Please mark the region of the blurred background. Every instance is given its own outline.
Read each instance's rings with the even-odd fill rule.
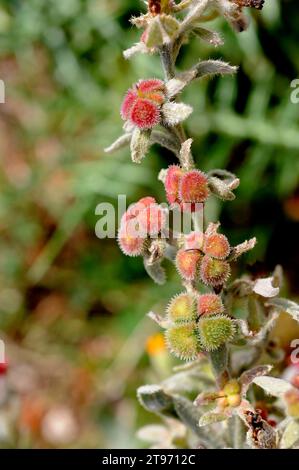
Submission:
[[[102,149],[121,134],[120,103],[127,88],[141,77],[162,77],[158,58],[140,55],[126,62],[121,52],[139,39],[140,33],[130,25],[129,18],[141,10],[139,0],[0,0],[0,78],[5,82],[6,102],[0,105],[0,235],[0,338],[5,341],[7,365],[0,365],[0,447],[20,448],[63,447],[132,448],[146,445],[135,434],[140,425],[156,420],[143,411],[136,400],[135,391],[140,384],[159,381],[169,374],[174,363],[165,350],[163,339],[157,328],[145,315],[151,309],[162,313],[170,297],[180,290],[178,275],[168,266],[169,280],[165,286],[157,286],[145,275],[141,259],[122,256],[115,240],[100,240],[95,236],[96,205],[106,200],[116,205],[118,194],[126,194],[130,203],[148,194],[164,202],[163,186],[155,179],[158,171],[174,161],[171,153],[154,147],[141,166],[131,164],[128,149],[107,157]],[[210,25],[222,32],[226,44],[215,50],[193,38],[179,56],[178,69],[187,68],[200,58],[221,58],[240,66],[238,76],[194,83],[184,94],[184,101],[193,105],[195,112],[187,123],[187,132],[194,137],[194,152],[200,169],[225,168],[236,173],[241,179],[236,201],[225,204],[212,200],[208,207],[209,219],[221,218],[223,230],[234,245],[255,234],[259,245],[239,264],[237,275],[247,270],[254,275],[267,274],[279,263],[284,267],[286,278],[284,294],[299,299],[299,105],[291,102],[291,82],[299,76],[298,30],[299,6],[296,0],[267,0],[263,12],[251,12],[251,25],[247,32],[236,35],[223,20]],[[283,318],[276,333],[286,346],[294,333],[293,325]]]

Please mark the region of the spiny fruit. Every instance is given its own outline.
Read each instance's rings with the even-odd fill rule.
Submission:
[[[179,324],[170,327],[165,331],[167,345],[172,353],[179,358],[188,361],[194,360],[197,356],[200,351],[200,347],[197,334],[196,327],[196,323],[192,322],[191,323]]]
[[[121,115],[124,120],[128,120],[139,128],[142,129],[150,129],[159,123],[161,118],[160,109],[165,100],[164,89],[164,82],[156,79],[151,79],[147,80],[142,80],[134,85],[131,89],[129,89],[123,101],[121,108]]]
[[[224,309],[224,307],[221,299],[220,296],[210,293],[208,294],[204,294],[199,296],[197,302],[198,316],[205,315],[213,315],[223,313]]]
[[[181,179],[180,186],[180,198],[183,203],[201,203],[205,202],[209,195],[208,179],[206,175],[202,172],[198,170],[192,170],[185,172]]]
[[[206,236],[205,239],[203,249],[204,253],[211,256],[212,257],[218,259],[225,259],[229,254],[230,250],[230,246],[228,240],[225,236],[221,234],[216,233],[209,236]]]
[[[118,237],[118,242],[121,249],[125,255],[132,256],[138,256],[142,254],[144,247],[145,239],[141,237],[132,235],[128,229],[129,222],[119,230]]]
[[[180,202],[179,195],[179,187],[181,178],[183,174],[183,171],[181,167],[177,165],[172,165],[168,167],[166,174],[165,182],[164,182],[167,200],[168,200],[169,204],[173,204],[178,203]]]
[[[198,329],[200,342],[204,350],[211,351],[217,349],[222,345],[233,338],[235,331],[235,326],[233,322],[229,317],[222,315],[217,316],[201,317],[198,323]]]
[[[166,217],[164,212],[162,208],[157,204],[151,204],[141,211],[138,217],[138,221],[140,224],[141,230],[146,234],[152,236],[156,236],[162,229],[165,225],[166,221]]]
[[[156,202],[155,198],[149,196],[141,198],[138,202],[137,202],[131,205],[128,209],[123,215],[121,221],[121,223],[136,217],[140,214],[140,212],[151,205],[156,204]]]
[[[221,260],[212,258],[206,254],[202,261],[200,271],[201,278],[204,283],[209,286],[215,287],[221,287],[225,284],[228,279],[230,275],[230,267],[228,262]]]
[[[190,250],[194,249],[197,250],[201,250],[203,246],[204,240],[204,236],[203,232],[199,231],[193,231],[184,236],[184,247],[186,250]]]
[[[186,280],[190,281],[194,281],[197,277],[200,264],[202,257],[201,253],[197,250],[187,250],[181,249],[177,252],[176,261],[176,266],[180,275]]]
[[[196,304],[194,296],[187,293],[181,293],[174,297],[170,302],[167,308],[167,313],[168,317],[172,322],[179,323],[183,323],[193,321],[197,318],[196,309]]]

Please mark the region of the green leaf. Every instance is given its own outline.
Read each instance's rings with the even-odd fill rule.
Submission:
[[[292,448],[293,445],[298,441],[299,441],[299,425],[298,421],[293,420],[288,423],[288,424],[285,429],[281,439],[280,446],[283,449]]]
[[[288,382],[284,380],[268,376],[263,376],[265,377],[256,377],[252,382],[264,389],[265,392],[273,396],[278,397],[282,397],[289,391],[293,389],[292,385]]]
[[[138,388],[137,392],[137,396],[139,401],[144,408],[149,411],[155,413],[163,413],[172,414],[173,408],[173,399],[170,395],[166,394],[161,386],[157,385],[146,385]]]
[[[201,427],[209,425],[226,420],[228,418],[224,413],[208,412],[209,413],[205,413],[200,419],[198,424],[200,428]]]
[[[296,303],[287,299],[283,298],[275,298],[277,299],[272,299],[269,301],[267,301],[267,305],[270,306],[274,307],[281,312],[285,312],[289,314],[292,318],[298,322],[299,322],[299,305]]]

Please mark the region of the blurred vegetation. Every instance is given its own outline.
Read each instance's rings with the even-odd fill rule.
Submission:
[[[6,103],[0,105],[1,196],[0,201],[0,330],[7,343],[10,396],[0,415],[0,424],[8,412],[14,430],[2,436],[3,446],[32,447],[73,445],[87,447],[133,447],[142,444],[135,439],[136,428],[148,418],[136,403],[135,388],[156,375],[163,377],[171,370],[170,360],[161,347],[161,338],[155,337],[146,343],[156,327],[143,315],[151,309],[161,311],[171,295],[179,290],[177,274],[169,270],[170,282],[158,288],[146,276],[140,259],[129,259],[121,254],[115,240],[98,240],[94,234],[96,205],[105,200],[117,205],[117,194],[126,194],[129,203],[149,193],[164,201],[163,187],[156,180],[157,171],[174,160],[171,154],[156,148],[141,166],[133,166],[126,150],[107,157],[102,149],[121,133],[120,102],[126,89],[140,77],[162,76],[158,57],[139,56],[128,62],[123,59],[121,51],[138,40],[139,32],[132,28],[127,20],[141,8],[138,0],[26,0],[2,0],[0,4],[0,77],[6,85]],[[223,205],[213,200],[208,209],[211,221],[219,217],[233,244],[253,235],[258,237],[258,246],[246,261],[252,274],[267,272],[280,262],[286,269],[287,288],[294,295],[299,295],[298,271],[299,201],[299,105],[290,103],[291,81],[299,76],[298,34],[299,10],[296,0],[268,0],[262,14],[253,12],[250,30],[237,36],[225,23],[215,25],[223,34],[225,45],[216,49],[192,40],[179,57],[179,68],[183,70],[199,58],[222,58],[240,67],[236,78],[224,78],[193,84],[184,95],[184,100],[194,106],[195,111],[187,124],[187,130],[194,138],[196,161],[203,170],[219,167],[234,171],[241,179],[236,201]],[[76,439],[61,443],[42,434],[41,424],[47,410],[56,405],[69,407],[74,415],[77,427]]]

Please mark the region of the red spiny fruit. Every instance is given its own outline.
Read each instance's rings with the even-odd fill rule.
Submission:
[[[141,211],[138,217],[138,221],[142,230],[147,234],[151,236],[157,235],[162,229],[165,225],[166,219],[165,213],[161,207],[157,204],[151,204]]]
[[[180,202],[179,197],[179,191],[180,181],[183,175],[183,171],[182,168],[177,165],[171,165],[167,170],[165,181],[165,186],[166,196],[169,203],[170,204],[178,203]]]
[[[206,254],[202,261],[200,271],[202,282],[209,286],[216,288],[222,287],[228,279],[230,275],[230,268],[229,264],[225,261],[212,258]]]
[[[177,252],[176,261],[176,266],[180,275],[186,280],[190,281],[194,281],[198,274],[200,264],[202,257],[201,253],[197,250],[187,250],[181,249]]]
[[[164,83],[162,80],[156,79],[149,79],[147,80],[141,80],[138,84],[137,82],[137,87],[138,91],[142,93],[153,92],[159,92],[159,91],[163,93],[165,88]]]
[[[153,127],[159,123],[160,119],[160,111],[156,104],[149,100],[140,98],[135,102],[131,110],[130,117],[131,122],[135,125],[140,129],[149,129]]]
[[[193,249],[197,250],[201,250],[203,246],[204,240],[204,236],[203,232],[198,231],[198,232],[193,231],[186,235],[185,234],[184,243],[184,248],[187,250],[193,250]]]
[[[131,89],[130,88],[126,94],[121,107],[121,116],[123,120],[125,120],[129,119],[131,110],[136,101],[137,98],[136,93],[134,90]]]
[[[140,129],[149,129],[159,123],[160,119],[160,108],[165,99],[164,92],[164,82],[157,79],[150,79],[148,80],[142,80],[135,84],[132,89],[129,89],[123,101],[121,108],[121,115],[124,120],[129,120]]]
[[[212,294],[204,294],[199,296],[197,306],[199,315],[205,315],[218,314],[223,313],[224,309],[224,307],[221,299],[220,296],[210,293]]]
[[[205,202],[209,195],[208,180],[206,175],[202,172],[198,170],[190,170],[183,175],[180,182],[180,196],[181,200],[185,203],[201,203]]]
[[[207,237],[205,237],[205,241],[203,249],[204,253],[218,259],[225,259],[229,254],[230,250],[230,246],[228,240],[224,235],[215,233]]]
[[[143,237],[135,235],[134,233],[130,233],[130,224],[126,222],[121,228],[118,234],[118,242],[121,249],[125,255],[132,256],[138,256],[142,254],[144,248],[145,240]]]
[[[121,223],[123,223],[138,216],[139,213],[147,207],[153,204],[157,204],[155,198],[151,197],[147,197],[141,198],[139,201],[131,205],[125,213],[123,214]]]

